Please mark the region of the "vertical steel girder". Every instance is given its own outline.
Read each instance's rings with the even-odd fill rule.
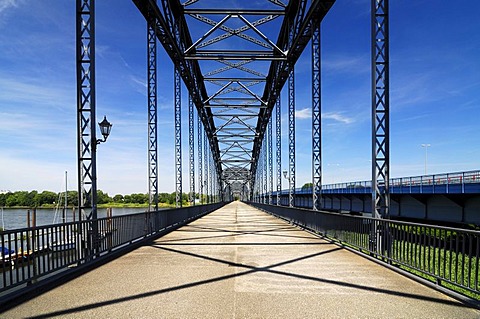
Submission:
[[[181,84],[179,71],[175,67],[174,76],[174,91],[175,103],[174,107],[175,121],[175,164],[176,198],[176,207],[182,207],[182,167],[181,132]]]
[[[374,213],[374,217],[388,218],[390,205],[389,176],[390,149],[389,132],[389,41],[388,37],[389,31],[388,6],[388,0],[372,0],[372,18],[371,22],[372,42],[372,188],[373,192],[372,197],[372,210]]]
[[[99,237],[97,217],[97,186],[96,163],[96,148],[97,144],[96,133],[95,76],[95,15],[94,0],[76,0],[76,63],[77,85],[77,158],[78,180],[78,193],[79,221],[84,216],[91,221],[86,227],[86,238],[82,229],[82,224],[78,230],[79,242],[85,242],[86,247],[79,247],[78,254],[80,258],[84,248],[88,259],[97,256],[99,252]]]
[[[203,188],[204,190],[203,183],[203,154],[202,150],[203,148],[203,139],[202,122],[200,117],[197,112],[197,123],[198,127],[197,127],[198,159],[198,168],[199,176],[198,180],[199,188],[199,195],[200,203],[203,204]]]
[[[280,205],[281,200],[282,180],[282,175],[281,154],[281,150],[282,146],[281,141],[281,100],[280,94],[276,102],[276,171],[277,185],[276,192],[277,190],[276,199],[276,205]]]
[[[321,61],[320,56],[321,52],[320,47],[320,22],[315,20],[315,25],[313,29],[312,40],[312,194],[313,198],[312,205],[313,210],[317,210],[321,209],[322,168],[321,163]]]
[[[267,141],[267,136],[265,136],[264,144],[263,149],[263,188],[264,200],[263,202],[265,205],[268,201],[268,156],[267,152],[268,148]]]
[[[204,189],[206,197],[206,203],[209,203],[209,197],[208,178],[208,173],[209,169],[208,160],[208,140],[206,132],[204,130],[203,138],[204,150],[203,154],[204,158],[204,184],[205,188]]]
[[[272,124],[273,118],[269,121],[267,134],[268,136],[268,167],[269,186],[268,193],[268,204],[271,205],[273,204],[273,197],[272,199],[273,193],[273,157],[272,150],[273,152],[272,137]]]
[[[209,152],[208,157],[209,170],[208,179],[209,188],[210,194],[209,199],[210,197],[210,203],[212,203],[214,202],[213,197],[214,192],[213,187],[213,182],[214,166],[214,162],[212,156],[212,152]]]
[[[189,96],[189,109],[188,107],[189,115],[189,166],[190,184],[190,188],[189,197],[190,205],[195,205],[195,160],[194,147],[195,149],[194,140],[194,105],[191,96]]]
[[[87,220],[93,219],[97,219],[97,214],[96,199],[97,195],[96,174],[96,138],[95,71],[95,33],[94,0],[76,0],[76,62],[77,84],[77,135],[78,185],[79,219],[86,215]]]
[[[156,30],[150,26],[152,25],[147,23],[147,58],[148,70],[147,74],[148,80],[148,152],[149,177],[149,211],[158,211],[158,170],[157,123],[157,45]]]
[[[295,76],[294,67],[292,66],[290,75],[288,79],[288,101],[289,105],[288,109],[289,125],[289,173],[288,177],[289,183],[289,206],[294,208],[295,204],[295,146]]]

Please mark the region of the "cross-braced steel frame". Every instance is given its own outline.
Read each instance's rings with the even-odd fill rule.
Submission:
[[[150,25],[155,27],[156,35],[170,57],[188,89],[196,108],[205,131],[213,158],[216,193],[228,189],[240,193],[248,189],[253,193],[253,186],[261,147],[273,109],[292,68],[312,36],[313,20],[321,21],[335,1],[324,0],[273,1],[266,1],[262,4],[248,3],[249,9],[223,9],[202,7],[203,1],[188,1],[183,4],[176,0],[155,0],[132,0],[146,19],[150,11],[154,19],[147,19]],[[277,36],[264,31],[263,26],[276,24]],[[193,40],[190,31],[191,26],[197,31],[204,27],[204,33]],[[234,41],[240,41],[245,49],[232,51],[231,47],[238,47]],[[266,67],[262,67],[262,60],[269,63]],[[220,65],[219,69],[213,66]]]
[[[200,117],[197,112],[197,137],[198,161],[198,168],[199,176],[198,180],[199,190],[199,195],[200,203],[203,204],[204,185],[203,184],[203,141],[203,132],[202,125]]]
[[[189,99],[188,109],[189,119],[189,168],[190,184],[189,201],[191,206],[195,205],[195,156],[194,151],[195,147],[194,140],[195,140],[194,135],[194,123],[195,125],[194,116],[194,105],[190,96]]]
[[[203,131],[203,139],[204,149],[203,153],[204,173],[204,182],[203,180],[204,185],[204,189],[205,193],[206,203],[209,203],[209,189],[208,184],[209,168],[208,157],[209,159],[208,152],[208,140],[207,135],[205,131]]]
[[[295,204],[295,171],[296,173],[295,164],[295,74],[294,69],[292,66],[290,75],[288,79],[288,116],[289,138],[289,168],[288,172],[289,192],[289,206],[294,208]]]
[[[99,236],[97,218],[97,185],[96,162],[96,148],[97,144],[96,133],[95,74],[95,9],[93,0],[76,0],[76,63],[77,85],[77,141],[78,195],[79,221],[84,217],[92,222],[88,224],[86,231],[86,238],[80,238],[79,242],[87,244],[77,251],[80,255],[85,247],[86,253],[91,259],[98,254]],[[83,229],[78,229],[78,235],[83,236]]]
[[[372,0],[371,4],[372,16],[372,81],[372,186],[373,190],[372,199],[372,209],[375,217],[379,217],[388,218],[390,205],[389,182],[390,142],[389,139],[389,35],[388,0]]]
[[[281,204],[282,176],[281,153],[282,146],[281,139],[281,99],[279,98],[276,102],[276,180],[277,184],[276,191],[276,204],[279,205]]]
[[[321,157],[321,62],[320,55],[321,51],[320,32],[320,21],[314,21],[314,25],[312,39],[312,118],[312,194],[313,198],[312,205],[313,210],[317,210],[321,209],[322,168]]]
[[[76,12],[77,62],[76,66],[77,74],[77,136],[78,158],[79,218],[84,216],[88,219],[97,219],[96,194],[96,128],[95,124],[96,120],[95,93],[95,35],[94,0],[77,0],[76,5]]]
[[[174,107],[175,135],[175,167],[176,203],[176,207],[182,207],[182,163],[181,128],[181,84],[179,72],[175,67],[174,76],[174,93],[175,103]]]
[[[148,70],[147,74],[148,80],[148,132],[148,156],[149,202],[149,211],[158,211],[158,170],[157,123],[157,45],[156,32],[153,24],[147,24],[147,60]]]
[[[268,139],[268,190],[268,204],[272,205],[273,203],[273,148],[272,125],[273,117],[269,122],[268,127],[268,135],[267,133]]]

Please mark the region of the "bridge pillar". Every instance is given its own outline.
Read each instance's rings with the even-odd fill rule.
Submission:
[[[176,206],[177,208],[182,207],[182,157],[181,134],[181,86],[180,75],[179,71],[175,66],[174,75],[174,95],[175,101],[174,105],[175,127],[175,176]]]
[[[372,180],[373,194],[372,198],[373,212],[375,217],[389,218],[389,159],[390,155],[389,122],[389,56],[388,21],[388,0],[372,0],[372,73]]]
[[[289,169],[288,173],[289,189],[289,206],[294,208],[295,204],[295,145],[295,77],[294,66],[292,66],[290,75],[288,79],[288,114],[289,122],[288,120],[289,130]]]
[[[191,95],[189,95],[188,113],[189,115],[189,178],[190,182],[189,201],[191,206],[195,206],[195,156],[194,151],[195,147],[194,142],[194,106],[193,101]]]
[[[148,171],[149,187],[149,211],[158,211],[158,170],[157,123],[157,51],[156,24],[152,16],[151,20],[147,21],[147,50],[148,80],[147,78],[148,86],[147,92],[148,96],[148,136],[149,140],[148,145],[148,162],[149,167]]]
[[[372,58],[372,192],[372,212],[374,217],[379,218],[389,218],[390,213],[389,170],[390,145],[389,130],[389,35],[388,0],[371,0],[371,42]],[[389,247],[382,247],[381,243],[386,243],[385,239],[389,238],[388,228],[386,223],[373,222],[370,239],[371,241],[371,251],[375,254],[378,249],[389,249]]]
[[[197,111],[197,126],[198,124],[197,131],[197,140],[198,146],[197,144],[198,152],[198,171],[199,177],[198,175],[199,194],[200,204],[203,204],[204,187],[203,178],[203,146],[202,139],[203,141],[203,136],[202,123],[200,113],[199,115]]]
[[[79,229],[79,242],[86,243],[86,255],[92,257],[96,255],[98,251],[97,240],[98,229],[97,218],[97,185],[96,162],[96,146],[97,142],[96,135],[95,70],[95,12],[93,0],[76,0],[76,59],[77,91],[77,152],[79,220],[86,215],[86,219],[92,221],[86,230]],[[83,253],[79,250],[79,254]]]
[[[321,61],[320,56],[321,52],[320,47],[320,21],[315,21],[312,37],[312,191],[313,201],[312,205],[313,210],[317,210],[321,209],[322,170],[321,159],[321,81]]]
[[[276,111],[276,173],[277,183],[276,192],[277,190],[276,199],[276,204],[277,206],[281,205],[281,200],[282,180],[282,176],[281,153],[281,146],[282,148],[281,139],[281,98],[279,93],[278,96],[275,107]]]

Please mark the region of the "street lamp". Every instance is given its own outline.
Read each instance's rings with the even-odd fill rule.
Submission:
[[[96,144],[100,144],[101,143],[106,142],[107,139],[110,133],[111,129],[113,125],[106,119],[106,116],[104,116],[104,119],[100,122],[98,123],[100,128],[101,133],[103,137],[103,140],[96,140]]]
[[[424,170],[424,174],[427,175],[427,150],[429,146],[430,148],[431,144],[421,144],[422,147],[425,148],[425,159]]]
[[[288,178],[287,175],[288,171],[286,170],[284,170],[283,173],[284,178],[288,180],[290,180],[289,176]]]

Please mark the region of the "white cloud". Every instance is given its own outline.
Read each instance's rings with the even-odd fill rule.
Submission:
[[[19,4],[24,1],[18,0],[0,0],[0,14],[1,14],[5,11],[13,7],[18,7]]]
[[[307,119],[311,118],[311,108],[306,108],[296,111],[295,112],[295,118],[298,119]]]
[[[322,116],[323,119],[328,119],[343,123],[344,124],[351,124],[355,122],[355,121],[353,118],[345,116],[343,114],[336,112],[332,112],[328,113],[323,113]]]
[[[339,112],[330,112],[326,113],[322,113],[322,120],[331,120],[342,123],[343,124],[351,124],[355,122],[355,119],[351,117],[346,116]],[[305,108],[295,112],[295,118],[300,120],[305,119],[311,119],[312,115],[312,113],[311,108]]]
[[[339,73],[337,72],[359,73],[361,74],[370,72],[369,56],[365,55],[346,56],[346,55],[337,54],[331,57],[327,56],[322,63],[322,69],[327,72],[332,72]]]

